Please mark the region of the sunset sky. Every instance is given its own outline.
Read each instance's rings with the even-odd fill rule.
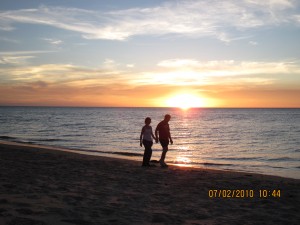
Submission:
[[[182,105],[200,107],[300,107],[300,0],[200,0],[196,1],[120,0],[1,0],[0,5],[0,105],[57,106],[128,106],[132,107],[153,106],[178,106]]]

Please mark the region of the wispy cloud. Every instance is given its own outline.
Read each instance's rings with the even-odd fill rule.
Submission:
[[[9,65],[13,64],[15,66],[23,66],[28,64],[30,60],[31,59],[36,58],[37,53],[38,54],[54,52],[52,51],[8,51],[6,52],[0,52],[0,64],[5,65]],[[9,69],[9,66],[8,68],[5,69]],[[6,73],[9,74],[9,73],[10,72]]]
[[[0,30],[5,31],[11,31],[15,29],[12,25],[11,23],[12,23],[11,19],[7,19],[4,17],[2,17],[3,13],[0,13]]]
[[[16,64],[18,65],[25,64],[27,63],[29,59],[36,58],[33,56],[0,56],[0,64]]]
[[[9,42],[10,43],[19,44],[20,42],[20,41],[13,39],[4,37],[0,37],[0,41]]]
[[[251,74],[257,74],[262,75],[271,74],[294,73],[300,73],[300,67],[296,62],[292,61],[268,62],[242,61],[228,60],[203,61],[198,61],[194,59],[171,59],[169,60],[164,60],[158,63],[158,66],[167,68],[178,71],[179,70],[185,71],[188,70],[192,70],[196,71],[200,74],[212,76],[235,76]]]
[[[233,99],[239,99],[240,103],[244,103],[246,99],[252,99],[254,95],[260,100],[258,93],[274,93],[277,87],[281,87],[276,96],[283,91],[282,86],[275,85],[284,80],[284,76],[300,76],[300,64],[292,61],[270,62],[240,61],[229,60],[225,61],[200,61],[193,59],[176,59],[164,60],[158,63],[156,68],[147,72],[140,72],[128,65],[119,63],[112,59],[106,59],[99,68],[90,68],[68,64],[45,64],[33,66],[25,65],[14,66],[14,60],[19,62],[24,57],[25,61],[27,56],[9,56],[11,64],[0,67],[0,104],[22,104],[70,105],[113,106],[150,106],[157,105],[160,99],[173,94],[178,91],[187,89],[191,92],[197,93],[208,98],[221,99],[226,95]],[[300,80],[294,79],[294,84],[285,89],[291,94],[284,96],[292,96],[300,91],[297,84]],[[286,102],[287,107],[295,105],[295,100],[290,103]],[[266,98],[261,105],[267,103]]]
[[[249,41],[249,44],[253,46],[257,46],[258,44],[258,42],[254,41]]]
[[[106,59],[99,68],[90,68],[72,65],[73,64],[45,64],[35,66],[21,65],[22,60],[25,61],[33,57],[31,56],[13,56],[3,57],[0,58],[0,64],[11,64],[11,67],[0,68],[0,78],[5,79],[9,83],[29,83],[42,81],[47,83],[58,84],[62,84],[79,87],[92,87],[100,85],[121,84],[128,86],[135,87],[149,85],[182,86],[192,86],[196,85],[200,86],[221,84],[231,86],[235,84],[244,85],[248,84],[267,85],[271,84],[281,79],[280,76],[291,75],[300,76],[300,67],[299,63],[291,61],[267,62],[243,61],[226,60],[216,61],[200,61],[193,59],[175,59],[163,60],[157,64],[157,68],[146,72],[141,72],[135,71],[134,65],[121,64],[111,59]],[[14,63],[20,63],[18,67],[13,66]]]
[[[266,1],[250,0],[232,1],[234,0],[219,1],[215,0],[209,1],[204,0],[200,1],[169,1],[155,7],[149,8],[136,8],[104,12],[72,8],[52,7],[44,6],[34,9],[27,9],[7,11],[0,12],[0,27],[4,30],[12,30],[13,23],[23,23],[42,24],[81,33],[84,38],[89,39],[98,39],[125,40],[136,35],[162,35],[171,34],[182,35],[192,37],[211,36],[225,42],[229,42],[235,39],[244,30],[267,26],[277,26],[281,24],[299,22],[299,15],[296,14],[297,1],[291,0],[270,0]]]
[[[92,69],[73,65],[69,64],[42,64],[44,65],[32,66],[24,65],[24,66],[0,68],[0,81],[4,79],[6,83],[14,84],[15,83],[29,83],[40,82],[40,81],[53,84],[54,85],[63,85],[61,84],[77,87],[88,87],[92,86],[105,85],[115,83],[127,83],[128,79],[128,74],[121,71],[117,68],[110,67],[110,69],[104,67],[97,69]],[[16,59],[12,56],[11,61],[19,59],[19,58]]]
[[[63,41],[58,39],[50,38],[44,38],[43,40],[47,42],[53,46],[59,48],[61,44],[62,46],[63,42]]]
[[[0,56],[7,55],[11,56],[12,55],[24,55],[37,54],[50,53],[55,51],[47,51],[41,50],[37,50],[35,51],[4,51],[0,52]]]
[[[299,63],[291,61],[269,62],[241,61],[228,60],[214,61],[198,61],[194,59],[171,59],[159,62],[157,65],[162,68],[151,72],[143,73],[134,80],[132,82],[138,85],[143,85],[151,83],[156,84],[187,86],[192,86],[196,85],[200,86],[211,85],[209,86],[223,85],[223,89],[227,86],[231,87],[235,85],[241,86],[250,85],[270,85],[280,81],[284,76],[292,74],[296,76],[300,76],[300,67]]]

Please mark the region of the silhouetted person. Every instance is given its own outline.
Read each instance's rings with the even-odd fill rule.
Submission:
[[[163,149],[161,157],[159,162],[160,162],[161,167],[167,167],[167,165],[165,162],[166,152],[167,154],[169,142],[173,145],[173,141],[171,137],[170,130],[168,122],[170,121],[171,117],[169,114],[166,114],[163,121],[160,122],[157,126],[155,130],[155,137],[156,143],[159,141]]]
[[[149,163],[152,155],[152,151],[153,139],[151,138],[155,138],[153,133],[152,128],[150,125],[151,121],[151,118],[147,117],[145,120],[145,126],[143,126],[140,137],[140,146],[144,145],[145,149],[143,158],[143,162],[142,166],[151,166]]]

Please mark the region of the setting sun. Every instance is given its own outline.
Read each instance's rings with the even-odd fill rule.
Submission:
[[[182,109],[186,109],[200,107],[205,107],[204,100],[199,97],[195,95],[189,94],[178,94],[166,100],[166,102],[167,106],[172,107],[177,107]]]

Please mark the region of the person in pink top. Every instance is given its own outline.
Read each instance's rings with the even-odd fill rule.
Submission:
[[[153,166],[149,164],[152,154],[153,137],[154,138],[155,138],[153,133],[152,128],[150,125],[151,121],[151,118],[149,117],[148,116],[145,120],[145,124],[142,129],[140,137],[140,146],[144,145],[145,149],[143,157],[143,162],[142,166],[148,167],[151,166]]]

